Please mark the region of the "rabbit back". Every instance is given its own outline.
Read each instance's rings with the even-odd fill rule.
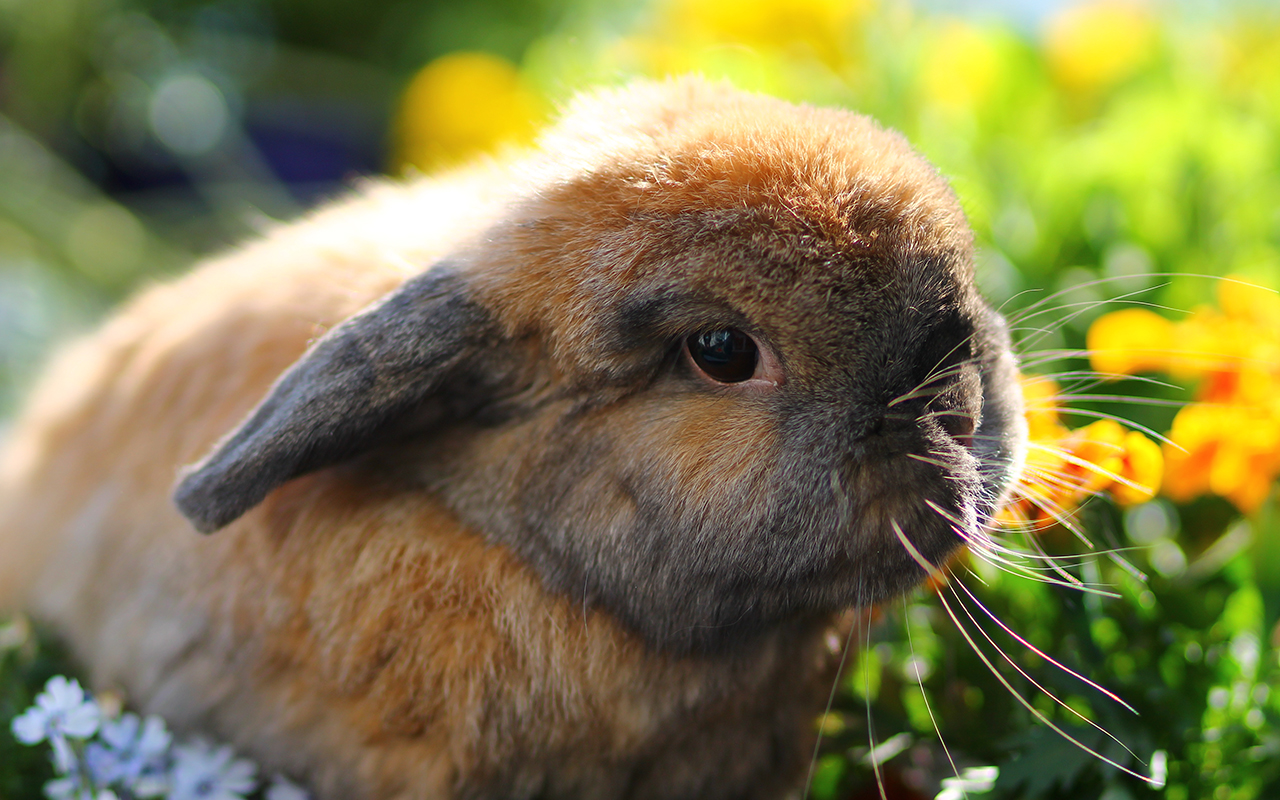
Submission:
[[[37,388],[0,457],[0,588],[9,607],[23,607],[66,638],[96,688],[117,688],[142,711],[161,714],[179,731],[212,733],[256,759],[266,769],[304,777],[319,797],[772,797],[793,783],[812,735],[811,714],[834,676],[819,622],[773,635],[750,660],[657,654],[607,615],[547,592],[537,575],[505,549],[468,530],[431,496],[354,462],[327,469],[284,484],[258,507],[214,538],[197,536],[169,499],[175,476],[234,427],[315,339],[432,263],[484,220],[484,178],[465,174],[456,180],[382,187],[142,294],[97,332],[63,351]],[[389,206],[419,210],[439,234],[418,228],[401,246],[383,229]]]

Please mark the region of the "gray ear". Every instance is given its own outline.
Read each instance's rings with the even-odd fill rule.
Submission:
[[[350,458],[379,443],[406,424],[427,427],[451,413],[467,413],[460,405],[476,404],[475,389],[483,381],[477,356],[484,347],[494,348],[498,337],[486,312],[467,297],[459,274],[441,266],[412,279],[377,303],[331,330],[285,373],[247,420],[204,459],[186,470],[175,490],[175,504],[200,532],[210,533],[224,527],[261,502],[271,490],[291,479]],[[463,396],[448,396],[455,385]]]

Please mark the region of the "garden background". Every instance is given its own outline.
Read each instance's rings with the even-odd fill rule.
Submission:
[[[1266,2],[955,3],[846,0],[474,0],[466,5],[431,0],[0,0],[0,419],[8,417],[51,346],[87,328],[129,292],[349,189],[365,176],[415,174],[527,141],[581,87],[694,71],[785,98],[860,110],[903,132],[953,181],[977,234],[979,283],[1014,323],[1028,381],[1034,447],[1021,497],[996,540],[1011,550],[957,562],[954,576],[886,608],[825,718],[810,791],[812,798],[1016,797],[1021,798],[1263,798],[1280,796],[1280,518],[1274,481],[1280,470],[1280,300],[1280,132],[1280,12]],[[55,645],[19,619],[0,623],[0,798],[37,798],[50,772],[46,753],[14,742],[8,725],[54,672],[76,672]]]

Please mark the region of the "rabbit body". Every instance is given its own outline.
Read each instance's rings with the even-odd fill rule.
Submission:
[[[135,298],[98,332],[64,350],[34,393],[0,456],[0,606],[25,608],[64,635],[98,687],[117,687],[142,710],[228,741],[268,769],[303,779],[319,798],[778,798],[794,787],[811,754],[813,724],[834,678],[833,626],[847,633],[848,614],[906,589],[980,528],[1017,466],[1024,434],[1007,336],[973,291],[969,232],[949,189],[898,137],[851,113],[802,108],[692,80],[606,92],[579,102],[532,156],[400,185],[378,185]],[[718,385],[689,362],[691,334],[743,328],[761,348],[759,377]]]

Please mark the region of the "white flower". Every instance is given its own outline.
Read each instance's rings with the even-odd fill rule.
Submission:
[[[47,782],[44,786],[45,796],[51,800],[95,800],[93,790],[84,780],[82,774],[77,771],[73,771],[64,777]]]
[[[101,717],[100,709],[92,699],[88,698],[78,682],[61,676],[55,676],[49,680],[44,689],[36,698],[34,705],[12,721],[11,729],[15,737],[24,744],[33,745],[47,738],[56,741],[62,737],[77,738],[87,738],[97,731]]]
[[[127,712],[117,720],[103,723],[98,737],[100,741],[87,745],[85,756],[91,776],[100,785],[122,783],[135,794],[150,795],[163,792],[139,791],[139,784],[150,784],[157,774],[163,772],[163,760],[171,742],[171,737],[160,718],[152,716],[143,721],[136,715]]]
[[[265,800],[310,800],[309,793],[282,776],[277,775],[265,794]]]
[[[229,746],[214,748],[206,742],[197,741],[174,748],[174,763],[171,774],[172,781],[167,800],[243,800],[245,794],[253,790],[256,784],[254,777],[255,765],[245,760],[235,759],[232,750]]]

